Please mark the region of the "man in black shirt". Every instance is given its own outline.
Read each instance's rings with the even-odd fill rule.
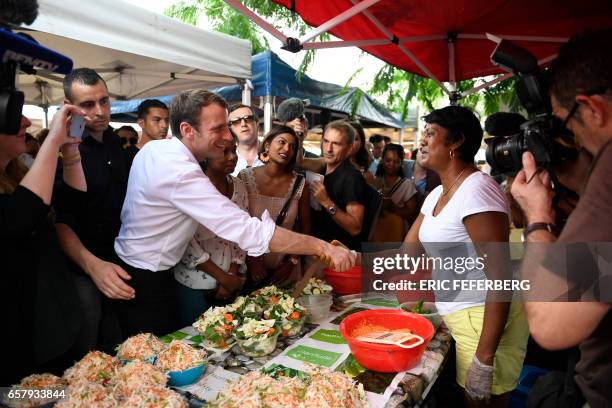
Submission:
[[[350,149],[355,137],[355,131],[347,122],[339,120],[331,122],[326,126],[322,141],[322,155],[325,166],[325,176],[323,182],[311,183],[312,193],[323,209],[319,211],[313,211],[313,235],[325,241],[338,240],[351,249],[360,250],[360,244],[359,239],[362,228],[366,198],[366,184],[362,175],[348,160]]]
[[[81,331],[80,353],[84,353],[96,347],[107,349],[122,338],[108,303],[100,293],[111,299],[132,299],[135,295],[134,291],[125,281],[131,277],[120,267],[113,263],[116,256],[113,248],[114,240],[120,228],[120,215],[126,191],[129,169],[120,139],[109,126],[110,116],[110,100],[105,82],[94,70],[79,67],[64,78],[65,101],[82,109],[90,119],[86,122],[85,129],[79,149],[87,186],[83,208],[77,211],[68,209],[61,205],[61,197],[69,187],[64,184],[56,186],[58,198],[56,228],[62,249],[69,258],[85,314]],[[63,158],[65,162],[71,158]]]

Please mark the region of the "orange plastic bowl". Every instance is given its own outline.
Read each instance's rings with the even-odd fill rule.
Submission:
[[[361,266],[355,266],[345,271],[336,271],[326,268],[323,271],[326,280],[332,287],[335,293],[342,295],[356,294],[361,292]]]
[[[399,372],[408,370],[417,365],[420,361],[427,345],[435,333],[433,325],[425,318],[416,314],[394,309],[381,309],[377,310],[369,310],[355,313],[345,318],[341,323],[339,329],[342,335],[347,342],[354,357],[360,365],[371,370],[381,372]],[[391,329],[409,328],[413,333],[422,337],[425,341],[420,345],[410,349],[405,349],[398,346],[363,342],[352,336],[353,330],[365,324],[376,325]]]

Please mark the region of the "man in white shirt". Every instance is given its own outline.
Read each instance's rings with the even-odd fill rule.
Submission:
[[[236,243],[251,256],[259,256],[269,251],[290,254],[320,256],[340,270],[347,269],[355,263],[355,256],[349,251],[309,236],[301,235],[277,226],[265,211],[261,219],[251,217],[219,192],[201,170],[199,162],[208,159],[221,157],[232,141],[228,127],[227,104],[222,97],[204,90],[182,92],[173,99],[170,109],[171,125],[175,139],[148,142],[139,153],[133,163],[121,217],[123,225],[114,245],[122,265],[132,277],[130,284],[136,291],[135,299],[118,302],[117,310],[124,337],[140,332],[167,333],[175,329],[174,296],[171,268],[179,262],[198,225],[202,225],[218,236]]]
[[[232,175],[237,176],[240,171],[248,167],[257,167],[264,164],[259,158],[258,151],[259,147],[258,136],[258,118],[256,113],[249,106],[241,104],[236,104],[229,107],[229,125],[232,132],[237,136],[238,142],[237,149],[238,161]]]

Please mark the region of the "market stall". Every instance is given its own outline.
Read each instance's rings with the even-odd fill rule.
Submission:
[[[313,120],[312,115],[318,115],[324,110],[330,112],[332,118],[346,117],[352,114],[355,98],[359,98],[355,114],[367,125],[374,125],[393,128],[416,127],[417,117],[415,109],[410,109],[406,122],[402,122],[383,106],[366,93],[357,88],[350,87],[346,89],[339,85],[315,80],[304,74],[298,81],[295,71],[277,55],[269,50],[252,56],[252,68],[253,76],[251,82],[252,87],[251,96],[259,98],[259,103],[253,102],[253,106],[260,107],[264,114],[264,127],[269,128],[273,118],[275,107],[284,99],[294,97],[308,100],[307,114],[311,116],[310,121],[312,125],[319,123]],[[114,119],[129,121],[129,114],[134,120],[137,107],[145,98],[139,98],[131,100],[114,102],[111,111]],[[229,85],[212,89],[223,96],[226,100],[236,103],[242,100],[242,87],[238,85]],[[157,98],[168,105],[174,95],[165,95]]]
[[[243,375],[256,370],[293,376],[301,375],[307,364],[322,366],[346,374],[363,386],[368,400],[372,407],[406,407],[415,406],[427,396],[445,364],[445,359],[451,346],[451,337],[447,328],[443,326],[439,327],[418,364],[409,370],[396,373],[383,373],[365,369],[353,357],[346,341],[339,332],[339,326],[343,319],[352,314],[366,310],[399,309],[399,304],[395,299],[387,298],[378,293],[350,295],[337,299],[328,318],[316,324],[306,324],[297,336],[279,339],[273,352],[263,357],[248,357],[240,353],[236,346],[229,351],[210,354],[211,363],[204,376],[194,384],[181,388],[182,391],[187,391],[198,399],[208,400],[212,399],[231,382]],[[162,341],[169,343],[173,340],[180,340],[195,347],[202,347],[202,335],[192,327],[187,327],[161,338]]]

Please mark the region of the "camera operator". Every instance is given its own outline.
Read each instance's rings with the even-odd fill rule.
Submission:
[[[81,109],[66,104],[54,117],[49,134],[29,171],[19,161],[18,156],[25,151],[25,131],[32,123],[25,117],[21,117],[21,125],[17,134],[0,134],[0,258],[2,262],[2,272],[0,276],[0,320],[5,328],[0,357],[2,368],[0,372],[0,386],[8,385],[34,370],[60,371],[70,363],[71,356],[67,354],[76,341],[80,322],[80,307],[77,293],[61,253],[55,232],[48,218],[58,157],[58,152],[61,148],[64,164],[63,171],[64,181],[75,189],[75,194],[87,190],[78,152],[78,140],[67,136],[70,113],[82,114]],[[18,333],[18,337],[10,339],[12,344],[4,344],[8,339],[8,332]],[[77,205],[78,197],[67,197],[73,205]]]
[[[523,169],[517,175],[511,191],[525,213],[527,225],[524,232],[525,240],[530,243],[545,243],[612,242],[612,178],[612,77],[609,70],[612,65],[612,29],[605,29],[581,35],[576,35],[560,49],[559,55],[552,68],[554,77],[551,89],[551,101],[553,114],[558,117],[575,136],[577,143],[595,157],[576,207],[568,219],[560,236],[555,238],[555,215],[552,205],[552,191],[549,173],[537,171],[533,155],[529,152],[523,153]],[[547,349],[562,349],[580,345],[581,357],[576,367],[576,380],[590,407],[610,406],[612,399],[612,316],[609,302],[526,302],[530,331],[537,342]],[[560,279],[557,271],[540,265],[531,273],[539,278],[545,277],[552,284]],[[535,260],[537,251],[528,248],[523,264],[523,269]]]

